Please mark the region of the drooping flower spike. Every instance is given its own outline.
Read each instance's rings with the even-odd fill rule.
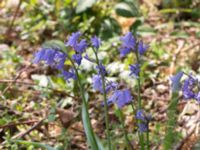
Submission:
[[[183,72],[180,72],[178,73],[171,78],[172,84],[172,91],[175,92],[182,88],[183,98],[187,100],[191,99],[195,99],[196,101],[200,103],[200,90],[199,83],[200,81],[190,74],[190,75],[185,74],[187,75],[187,77],[183,82],[183,84],[181,84],[181,80],[182,76],[186,73]]]
[[[196,96],[194,95],[196,95],[194,89],[197,81],[190,75],[189,76],[187,79],[186,78],[183,84],[182,89],[184,99],[195,99]]]
[[[141,55],[142,55],[147,51],[148,47],[149,46],[145,45],[142,41],[136,41],[136,40],[132,34],[133,33],[129,32],[128,33],[120,38],[120,39],[122,42],[122,44],[120,48],[119,47],[120,57],[124,57],[132,51],[133,52],[137,52]]]
[[[67,55],[64,53],[58,50],[46,48],[42,49],[40,49],[37,53],[36,51],[35,57],[33,61],[33,63],[39,64],[38,63],[42,61],[43,61],[50,66],[55,68],[59,70],[62,70],[64,66],[64,63],[67,58]]]

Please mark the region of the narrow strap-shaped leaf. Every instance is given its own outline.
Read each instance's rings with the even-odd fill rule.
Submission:
[[[163,146],[164,150],[168,150],[172,149],[174,145],[177,140],[177,136],[178,137],[176,132],[175,129],[177,121],[176,122],[177,116],[177,112],[176,114],[178,102],[178,92],[173,92],[172,94],[172,98],[168,108],[168,112],[167,114],[168,118],[167,125],[166,134],[164,138]]]
[[[82,119],[84,127],[84,128],[88,142],[89,146],[90,146],[91,150],[95,150],[97,149],[96,146],[95,142],[93,138],[93,136],[92,134],[95,134],[91,132],[93,132],[93,130],[90,125],[89,122],[90,121],[86,113],[88,112],[86,112],[87,110],[86,111],[87,107],[86,105],[88,105],[83,103],[82,106]],[[98,147],[99,150],[107,150],[101,142],[99,138],[95,135],[95,137]]]

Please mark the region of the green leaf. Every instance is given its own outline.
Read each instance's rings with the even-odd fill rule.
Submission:
[[[57,150],[57,149],[45,144],[37,142],[33,142],[22,140],[11,140],[11,142],[24,145],[28,146],[32,146],[31,145],[35,147],[44,149],[45,150]]]
[[[125,17],[133,17],[138,16],[138,11],[134,3],[132,2],[120,2],[122,3],[118,3],[115,7],[115,10],[117,14],[117,15]]]
[[[136,34],[138,27],[142,25],[142,22],[139,20],[137,20],[131,25],[130,30],[133,31],[134,34]]]
[[[42,46],[42,48],[48,48],[57,49],[62,51],[68,54],[67,48],[63,42],[58,40],[49,40],[51,41],[46,41]]]
[[[79,13],[83,12],[89,8],[90,8],[95,4],[96,0],[78,0],[78,3],[76,7],[76,13]]]
[[[107,150],[101,142],[99,138],[95,135],[92,128],[90,124],[90,121],[87,115],[87,104],[83,103],[82,106],[82,119],[84,128],[86,135],[89,145],[90,146],[92,150],[96,150],[97,149],[96,144],[97,142],[98,148],[100,150]],[[96,141],[94,140],[93,135],[95,136]]]
[[[167,123],[166,134],[164,138],[163,145],[163,149],[166,150],[173,149],[174,146],[178,139],[178,134],[175,130],[177,123],[177,113],[178,97],[178,92],[173,92],[172,94],[172,98],[168,108],[168,114],[167,112],[168,119]]]

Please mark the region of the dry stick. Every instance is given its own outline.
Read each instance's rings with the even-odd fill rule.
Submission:
[[[21,138],[28,134],[39,127],[43,124],[43,121],[47,118],[44,118],[41,120],[29,129],[23,133],[20,133],[16,135],[11,138],[13,140],[17,138]],[[2,145],[6,144],[6,141],[5,141],[0,144]]]
[[[187,51],[192,49],[196,47],[196,46],[200,46],[200,42],[196,43],[187,48],[181,51],[186,52],[187,52]]]
[[[17,81],[13,80],[0,80],[0,83],[15,83],[29,85],[37,85],[35,83],[29,82],[20,81],[16,80]]]
[[[183,145],[184,145],[184,144],[190,137],[194,132],[195,127],[194,129],[193,127],[193,131],[192,129],[187,136],[180,142],[175,146],[174,150],[181,150]]]
[[[14,25],[15,20],[17,16],[19,10],[23,0],[20,0],[17,6],[13,19],[12,19],[10,24],[9,25],[6,33],[10,33],[13,25]]]
[[[15,83],[19,77],[20,77],[24,70],[25,71],[33,64],[30,64],[27,66],[19,72],[17,76],[15,77],[13,82],[12,82],[6,87],[2,93],[3,96],[12,85],[12,83]]]
[[[12,137],[12,139],[21,138],[28,134],[39,127],[43,124],[43,121],[47,118],[44,118],[41,120],[29,129],[23,133],[19,134],[15,135],[17,136]]]
[[[28,124],[32,124],[36,122],[39,122],[39,120],[30,120],[28,121],[20,122],[5,124],[7,125],[0,126],[0,129],[3,128],[1,129],[13,127],[14,126]]]

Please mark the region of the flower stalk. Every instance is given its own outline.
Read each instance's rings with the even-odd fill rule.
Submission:
[[[138,96],[137,94],[138,102],[138,108],[136,109],[141,110],[142,109],[141,94],[141,83],[140,78],[140,74],[139,72],[137,79],[137,90]],[[144,140],[144,136],[142,132],[138,131],[139,133],[138,132],[140,145],[141,146],[141,150],[144,150],[145,149]],[[140,64],[139,53],[138,51],[135,52],[137,63],[138,64]],[[138,124],[142,123],[141,122],[141,120],[137,120]]]
[[[111,137],[109,127],[110,129],[109,124],[109,118],[108,107],[107,100],[106,87],[105,78],[104,74],[101,69],[100,70],[99,68],[102,82],[103,93],[104,105],[104,113],[105,117],[106,129],[106,135],[107,137],[109,150],[112,150],[111,141]],[[97,65],[99,66],[101,65],[98,57],[97,50],[96,51],[93,47],[93,49],[95,56]]]
[[[82,85],[80,77],[77,69],[73,61],[71,61],[73,60],[69,58],[69,59],[71,62],[74,68],[77,79],[77,80],[79,87],[81,95],[81,97],[83,101],[83,105],[86,109],[86,116],[89,121],[90,119],[88,109],[88,107],[86,99],[84,94],[83,85]],[[90,132],[92,133],[93,145],[94,145],[96,150],[99,150],[97,142],[92,128],[91,122],[90,121],[88,122],[89,126],[90,130],[91,130]],[[84,119],[86,118],[81,118]]]

